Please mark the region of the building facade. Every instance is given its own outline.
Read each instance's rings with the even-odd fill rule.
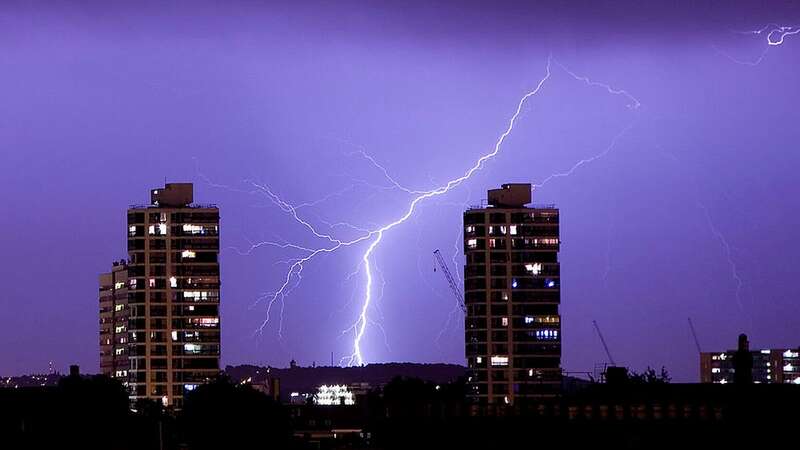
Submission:
[[[127,328],[128,312],[128,267],[126,261],[113,262],[112,271],[99,275],[99,304],[100,312],[99,316],[100,334],[100,368],[103,375],[118,379],[127,385],[129,363],[128,358],[128,332]]]
[[[128,210],[128,284],[129,386],[132,402],[141,399],[156,399],[171,407],[181,408],[184,393],[218,375],[220,354],[219,275],[219,209],[214,205],[198,205],[193,203],[193,185],[189,183],[174,183],[151,191],[151,202],[147,205],[131,206]]]
[[[791,383],[800,384],[800,349],[764,349],[749,351],[752,358],[752,377],[753,383],[773,384]],[[702,383],[714,383],[725,384],[734,382],[734,360],[735,350],[730,350],[723,352],[704,352],[700,354],[700,378]]]
[[[525,400],[553,396],[559,391],[561,378],[560,269],[558,258],[559,245],[559,210],[552,205],[526,207],[531,201],[531,184],[504,184],[502,188],[488,191],[488,206],[472,207],[463,214],[465,262],[464,272],[465,304],[466,308],[465,337],[469,392],[472,401],[476,406],[512,405]]]

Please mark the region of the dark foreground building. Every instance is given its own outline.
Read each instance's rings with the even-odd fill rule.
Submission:
[[[465,303],[467,312],[465,336],[469,395],[476,407],[512,405],[521,400],[555,396],[560,388],[561,331],[559,309],[560,300],[559,239],[559,210],[552,205],[526,207],[531,201],[531,184],[504,184],[502,188],[488,191],[488,206],[467,209],[463,218],[466,264],[464,270]]]

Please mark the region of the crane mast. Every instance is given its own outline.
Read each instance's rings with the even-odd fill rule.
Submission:
[[[616,364],[611,354],[604,338],[596,321],[594,319],[592,322],[600,340],[606,353],[610,363],[614,366],[616,366]]]
[[[688,322],[698,353],[702,353],[701,347],[694,327],[691,318],[688,318]]]
[[[456,298],[461,309],[466,315],[466,307],[464,303],[464,298],[455,280],[446,265],[438,248],[433,253],[438,264],[445,276],[453,293]]]

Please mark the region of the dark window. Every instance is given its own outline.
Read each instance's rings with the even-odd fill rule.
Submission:
[[[490,216],[490,223],[495,224],[502,224],[506,222],[506,214],[504,213],[491,213]]]

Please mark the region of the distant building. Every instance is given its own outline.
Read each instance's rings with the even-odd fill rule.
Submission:
[[[213,205],[198,205],[193,203],[193,185],[189,183],[171,183],[162,188],[151,190],[151,204],[129,207],[128,212],[128,277],[129,379],[131,399],[156,399],[168,406],[181,407],[184,393],[218,375],[220,354],[219,277],[219,209]]]
[[[465,302],[467,310],[465,337],[469,392],[472,401],[478,406],[513,404],[521,400],[554,396],[559,390],[561,381],[560,270],[558,258],[559,244],[559,210],[552,205],[527,207],[531,200],[531,184],[504,184],[502,188],[488,191],[488,206],[471,208],[464,212],[464,248],[466,259],[464,271]]]
[[[127,381],[129,365],[128,354],[128,331],[127,327],[128,315],[128,268],[126,260],[114,262],[111,272],[99,275],[100,368],[103,375],[119,379],[127,386]]]
[[[749,352],[752,358],[752,382],[767,384],[775,383],[779,384],[786,383],[800,384],[800,348],[790,349],[780,348],[782,349],[771,349],[753,350]],[[729,350],[724,352],[704,352],[700,354],[700,377],[702,383],[714,383],[725,384],[734,382],[736,373],[734,365],[735,350]]]

